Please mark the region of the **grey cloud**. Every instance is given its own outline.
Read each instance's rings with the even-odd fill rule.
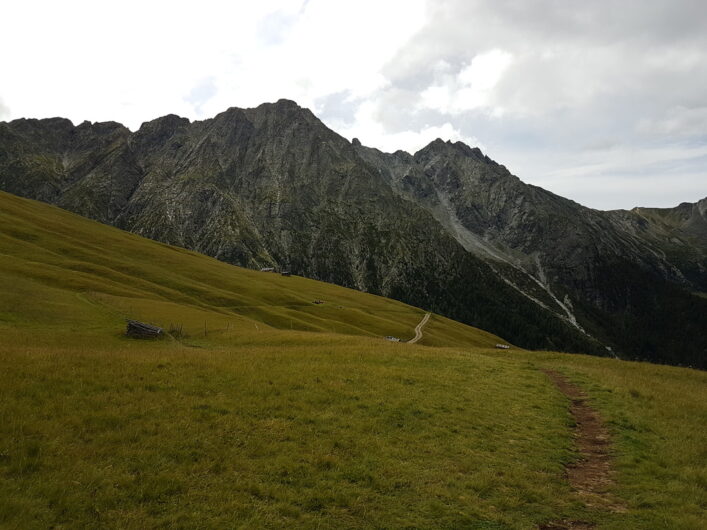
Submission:
[[[201,107],[212,98],[215,96],[218,91],[213,78],[207,78],[200,81],[190,92],[184,99],[187,102],[191,104],[198,115],[201,115]]]
[[[391,133],[419,128],[422,123],[436,124],[448,121],[465,135],[478,137],[492,155],[528,182],[543,183],[549,170],[575,183],[576,194],[564,186],[563,191],[575,200],[587,199],[593,207],[630,207],[640,203],[641,177],[651,173],[652,198],[659,201],[658,184],[660,174],[666,175],[664,186],[669,187],[677,170],[683,191],[691,188],[694,201],[707,194],[707,162],[689,155],[695,145],[707,147],[707,15],[702,0],[587,1],[437,0],[428,2],[428,22],[383,70],[391,85],[376,95],[379,122]],[[446,113],[420,107],[422,91],[459,73],[477,55],[497,48],[512,54],[514,60],[490,95],[489,107],[460,112],[453,109]],[[601,167],[603,192],[590,193],[580,184],[573,163],[579,156],[591,167]],[[633,162],[631,152],[648,152],[670,146],[677,155],[668,163]],[[582,177],[591,187],[592,175],[584,173]],[[662,196],[666,202],[675,198],[667,192]],[[613,192],[622,198],[609,197]]]
[[[583,144],[582,149],[586,151],[606,151],[614,149],[620,146],[620,142],[615,139],[609,138],[596,138]]]
[[[315,100],[315,107],[319,118],[326,122],[332,121],[344,124],[350,124],[354,121],[357,108],[361,101],[351,99],[351,91],[347,91],[337,92]]]
[[[410,128],[415,129],[423,125],[438,125],[444,121],[442,117],[435,113],[427,113],[427,119],[421,116],[419,112],[409,112],[409,108],[413,110],[418,100],[418,93],[407,90],[403,90],[396,87],[391,87],[380,94],[378,101],[377,119],[381,123],[391,132],[398,132],[406,130]]]
[[[687,137],[702,137],[707,143],[707,106],[693,108],[689,108],[682,106],[677,106],[667,110],[661,118],[641,120],[638,125],[638,130],[645,133],[657,135],[669,135]]]

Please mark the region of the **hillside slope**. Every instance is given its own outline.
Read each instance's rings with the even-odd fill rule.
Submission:
[[[707,338],[699,331],[707,325],[707,301],[692,293],[705,293],[707,254],[703,236],[704,206],[689,205],[692,220],[672,232],[638,212],[598,212],[524,183],[477,150],[459,143],[435,141],[414,155],[401,152],[386,154],[350,142],[328,129],[308,110],[283,100],[251,109],[232,108],[208,120],[194,122],[172,115],[147,122],[135,134],[115,123],[73,125],[67,120],[17,120],[0,126],[0,189],[50,203],[157,240],[191,249],[252,269],[273,264],[301,275],[391,297],[494,332],[524,347],[562,349],[699,366],[707,362]]]
[[[89,220],[54,207],[0,192],[0,330],[6,334],[34,328],[39,336],[77,332],[78,327],[103,329],[109,322],[116,335],[124,330],[126,318],[144,320],[164,327],[178,329],[188,342],[224,337],[230,340],[279,329],[322,332],[380,337],[391,335],[407,340],[414,336],[414,329],[425,312],[396,301],[300,277],[258,272],[233,266],[181,248],[164,245]],[[435,314],[428,325],[422,344],[480,346],[491,347],[504,339]]]
[[[498,337],[434,315],[425,326],[422,342],[447,348],[383,341],[383,333],[410,338],[424,311],[395,301],[307,279],[246,270],[91,221],[51,206],[0,192],[0,528],[221,528],[225,527],[374,528],[529,528],[571,522],[597,528],[699,528],[704,525],[705,438],[707,374],[693,370],[574,355],[493,349]],[[560,371],[586,391],[589,405],[596,408],[610,435],[612,475],[603,487],[622,509],[594,505],[566,482],[566,466],[578,461],[568,401],[544,374],[545,369]],[[155,342],[124,337],[125,316],[173,327],[172,336]]]
[[[374,166],[381,168],[381,175],[399,195],[424,207],[472,254],[486,261],[500,277],[566,321],[583,329],[626,355],[650,360],[706,366],[707,340],[700,330],[707,328],[707,305],[692,292],[705,292],[707,277],[707,199],[672,209],[637,208],[632,211],[596,211],[537,187],[526,184],[481,152],[463,144],[437,140],[413,155],[402,152],[388,154],[356,144],[357,151]]]
[[[145,124],[134,134],[115,124],[82,124],[74,128],[68,120],[22,120],[0,125],[0,188],[19,195],[50,202],[80,214],[170,244],[182,246],[234,264],[254,268],[276,265],[300,275],[394,298],[509,338],[520,346],[606,353],[602,346],[544,308],[540,309],[501,279],[485,262],[467,252],[425,209],[399,197],[381,181],[376,171],[359,157],[350,143],[328,129],[310,112],[287,100],[253,109],[230,109],[210,120],[192,123],[172,115]]]

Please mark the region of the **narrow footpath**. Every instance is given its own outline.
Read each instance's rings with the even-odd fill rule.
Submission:
[[[576,448],[580,455],[580,459],[566,467],[567,478],[570,485],[577,493],[587,507],[619,512],[625,511],[625,507],[608,493],[612,483],[612,463],[610,437],[608,429],[596,410],[587,403],[587,396],[582,389],[568,380],[564,375],[552,370],[542,370],[548,377],[571,402],[569,410],[575,421],[574,434]],[[558,529],[590,529],[596,526],[592,523],[581,521],[556,521],[539,526],[543,530]]]
[[[410,344],[418,342],[422,338],[423,334],[422,333],[422,329],[428,321],[432,313],[426,313],[425,315],[415,329],[415,337],[408,341]]]

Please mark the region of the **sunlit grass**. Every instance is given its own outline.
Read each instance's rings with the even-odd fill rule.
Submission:
[[[52,207],[0,194],[0,528],[235,528],[282,527],[329,528],[531,528],[552,520],[583,520],[609,528],[700,528],[705,526],[707,379],[704,372],[580,356],[492,349],[502,339],[433,314],[420,344],[388,343],[384,334],[409,339],[425,311],[405,304],[306,279],[248,271],[91,222]],[[614,433],[616,482],[612,492],[626,503],[626,514],[587,508],[565,482],[563,466],[574,459],[567,402],[540,370],[552,366],[584,387]],[[157,342],[125,338],[125,318],[134,318],[182,331]]]
[[[414,336],[414,327],[424,315],[424,311],[393,300],[295,276],[288,277],[234,267],[196,253],[154,242],[80,217],[53,207],[0,192],[0,329],[4,322],[14,325],[65,326],[72,320],[85,323],[89,314],[93,318],[112,319],[117,330],[126,318],[142,319],[169,329],[170,324],[181,327],[187,335],[217,334],[245,327],[265,327],[383,337],[389,334],[406,340]],[[439,322],[444,322],[444,333],[435,333],[432,325],[426,344],[491,346],[501,339],[468,326],[438,316]]]
[[[70,348],[5,350],[2,360],[0,430],[3,447],[0,518],[23,526],[34,520],[37,527],[74,523],[136,528],[157,525],[214,526],[265,523],[340,526],[459,526],[478,520],[524,526],[576,507],[561,478],[561,463],[569,458],[563,399],[550,391],[542,375],[520,363],[502,363],[483,357],[443,350],[432,356],[424,349],[358,338],[354,344],[323,337],[310,343],[279,348],[267,343],[230,348],[187,348],[181,345],[116,343],[113,349],[94,348],[88,340]]]
[[[566,355],[554,353],[510,353],[503,355],[522,361],[531,357],[534,366],[558,368],[585,389],[609,426],[615,444],[616,494],[627,503],[628,513],[624,516],[607,520],[606,525],[612,528],[705,528],[707,521],[707,385],[707,374],[695,370],[644,363],[628,362],[581,355]],[[488,350],[487,355],[498,358],[499,354]]]

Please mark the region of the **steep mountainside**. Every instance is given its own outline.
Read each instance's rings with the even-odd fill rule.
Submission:
[[[688,292],[705,291],[707,278],[706,198],[696,204],[684,204],[672,209],[645,209],[605,212],[590,209],[537,187],[525,184],[482,153],[463,144],[436,140],[413,156],[403,152],[388,154],[356,144],[363,157],[380,170],[382,176],[399,195],[424,206],[469,252],[485,259],[501,277],[540,304],[605,342],[618,342],[621,348],[643,358],[679,360],[679,351],[693,350],[696,364],[705,354],[703,332],[707,323],[704,304]],[[684,322],[675,324],[678,313]]]
[[[635,208],[629,213],[620,212],[626,217],[631,217],[631,223],[625,228],[634,234],[650,242],[661,249],[664,258],[672,263],[676,263],[687,280],[703,292],[707,291],[707,198],[695,203],[683,203],[674,208]]]
[[[12,343],[19,336],[33,336],[36,344],[48,340],[61,346],[76,339],[77,332],[88,333],[93,341],[109,340],[125,330],[125,319],[136,319],[163,327],[172,337],[193,346],[200,341],[235,344],[281,336],[276,330],[287,333],[310,332],[376,338],[392,335],[404,340],[411,340],[425,313],[419,309],[393,300],[301,277],[260,272],[233,266],[198,253],[156,242],[88,219],[43,203],[0,192],[0,336],[6,345]],[[421,345],[492,348],[505,339],[437,315],[431,315],[424,327]]]
[[[209,120],[193,122],[171,115],[144,124],[135,134],[115,123],[73,125],[67,120],[20,120],[0,125],[0,189],[44,201],[163,242],[182,246],[247,267],[277,266],[310,277],[393,297],[487,329],[523,346],[600,353],[607,345],[623,356],[697,365],[705,363],[707,302],[690,291],[705,291],[705,201],[668,211],[640,209],[630,212],[598,212],[524,183],[476,149],[437,140],[413,156],[402,152],[387,154],[349,142],[324,126],[311,112],[285,100],[251,109],[231,109]]]

